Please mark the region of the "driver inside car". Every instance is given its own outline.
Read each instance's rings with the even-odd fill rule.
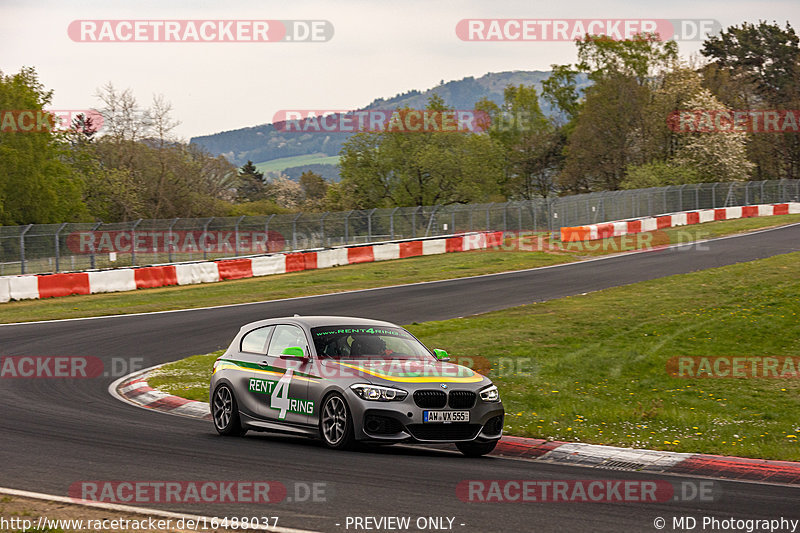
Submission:
[[[368,356],[388,356],[395,352],[392,350],[387,348],[386,343],[379,336],[358,336],[360,337],[355,337],[351,345],[351,356],[361,357]]]

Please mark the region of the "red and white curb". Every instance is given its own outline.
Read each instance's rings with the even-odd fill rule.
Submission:
[[[0,277],[0,302],[103,293],[131,291],[148,288],[215,282],[335,267],[339,266],[438,254],[486,249],[499,246],[502,241],[502,232],[472,232],[430,238],[374,243],[316,250],[281,253],[259,256],[114,269],[37,275],[6,276]]]
[[[115,397],[127,403],[143,408],[181,416],[211,420],[210,405],[205,402],[190,400],[162,392],[149,386],[147,379],[163,365],[158,365],[125,376],[112,383],[109,387],[109,392]]]
[[[545,463],[578,466],[611,470],[634,471],[747,481],[753,481],[777,484],[800,485],[800,462],[778,461],[653,450],[626,448],[580,443],[574,443],[510,436],[504,436],[490,456],[530,460]],[[207,420],[211,419],[209,403],[190,400],[167,394],[149,387],[147,378],[163,364],[125,376],[110,385],[109,392],[121,400],[139,407],[176,415]]]
[[[656,216],[615,221],[574,227],[561,227],[561,240],[565,242],[586,241],[615,237],[644,232],[655,231],[679,226],[699,224],[707,222],[745,218],[793,214],[800,214],[800,203],[796,202],[789,203],[753,205],[691,211],[660,215]]]

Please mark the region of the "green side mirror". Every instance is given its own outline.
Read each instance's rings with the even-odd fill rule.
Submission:
[[[292,347],[288,347],[284,349],[281,353],[281,358],[296,358],[305,359],[305,354],[303,348],[298,346],[294,346]]]
[[[450,359],[449,354],[444,350],[438,349],[434,349],[433,351],[436,357],[439,361],[449,361]]]

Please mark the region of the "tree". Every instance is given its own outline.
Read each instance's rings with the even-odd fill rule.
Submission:
[[[652,111],[653,91],[658,89],[666,74],[676,66],[678,61],[677,46],[674,41],[662,41],[656,34],[639,34],[628,40],[615,40],[602,36],[590,36],[577,43],[579,60],[575,70],[585,73],[594,84],[585,91],[585,98],[574,119],[574,126],[569,129],[564,170],[559,178],[562,187],[574,192],[618,189],[629,165],[640,165],[658,157],[663,157],[658,148],[663,146],[668,133],[665,120],[656,113],[649,114],[656,122],[648,119],[648,111]],[[571,102],[570,81],[570,69],[563,68],[558,71],[559,77],[548,89],[548,98]]]
[[[800,108],[800,40],[788,22],[783,29],[775,23],[769,24],[761,20],[758,24],[744,23],[740,26],[732,26],[718,36],[709,37],[704,43],[701,53],[712,61],[705,69],[706,86],[727,105],[736,109],[784,109],[795,110]],[[754,133],[748,137],[748,154],[756,166],[754,172],[758,179],[800,178],[800,136],[795,132],[780,133]]]
[[[342,148],[340,164],[341,183],[333,194],[354,208],[430,205],[485,201],[498,192],[498,184],[502,179],[502,163],[498,147],[488,136],[470,133],[437,131],[395,131],[360,133],[349,138]],[[435,112],[451,111],[438,96],[433,96],[428,103],[427,110]],[[402,115],[414,111],[406,108],[397,111]],[[344,198],[341,193],[346,191],[348,196]]]
[[[677,150],[674,160],[678,165],[695,168],[699,172],[701,181],[709,182],[747,180],[754,166],[752,162],[748,160],[746,150],[746,133],[735,131],[721,132],[699,132],[687,133],[688,140]],[[687,102],[687,109],[700,111],[711,110],[726,110],[725,106],[707,89],[703,89]]]
[[[329,185],[327,181],[323,179],[320,175],[310,171],[304,171],[299,178],[299,183],[302,189],[304,198],[304,208],[311,210],[318,209],[327,193]]]
[[[240,201],[256,201],[262,199],[266,196],[267,189],[264,180],[264,174],[257,169],[252,161],[248,160],[246,164],[239,169],[239,184],[237,188],[237,196]]]
[[[594,190],[617,190],[628,165],[642,163],[637,148],[641,142],[635,132],[641,131],[643,109],[648,97],[648,89],[640,85],[636,79],[628,76],[618,75],[601,79],[586,90],[586,99],[566,147],[566,160],[564,170],[559,178],[563,187],[574,192],[586,192]]]
[[[642,33],[625,40],[617,40],[604,36],[587,36],[584,40],[576,41],[578,52],[577,70],[588,73],[590,79],[596,82],[604,78],[622,76],[635,79],[639,85],[646,85],[665,70],[671,68],[678,59],[677,43],[672,40],[662,41],[657,34]]]
[[[502,190],[507,197],[527,199],[549,196],[553,189],[555,176],[561,161],[561,154],[563,147],[561,132],[542,114],[535,86],[510,86],[505,89],[503,106],[499,106],[486,99],[479,102],[475,108],[488,114],[490,120],[489,137],[502,148],[505,165],[504,179],[502,183]]]
[[[0,108],[2,116],[0,131],[0,224],[7,225],[35,223],[49,223],[86,220],[88,214],[81,200],[81,183],[64,159],[67,153],[68,145],[63,134],[51,131],[56,119],[44,111],[44,107],[51,103],[52,91],[45,90],[33,68],[23,68],[18,74],[6,75],[0,71]],[[28,132],[23,113],[29,113],[37,124]]]

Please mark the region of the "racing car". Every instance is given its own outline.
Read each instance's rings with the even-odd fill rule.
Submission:
[[[430,350],[404,328],[388,322],[360,318],[325,316],[305,317],[295,316],[258,321],[242,326],[225,353],[216,360],[210,384],[210,403],[214,427],[221,435],[244,435],[248,430],[288,432],[319,438],[328,448],[339,449],[351,448],[357,441],[376,443],[453,443],[466,456],[476,457],[492,452],[503,433],[504,408],[497,389],[488,378],[464,366],[450,363],[448,354],[441,349]]]

